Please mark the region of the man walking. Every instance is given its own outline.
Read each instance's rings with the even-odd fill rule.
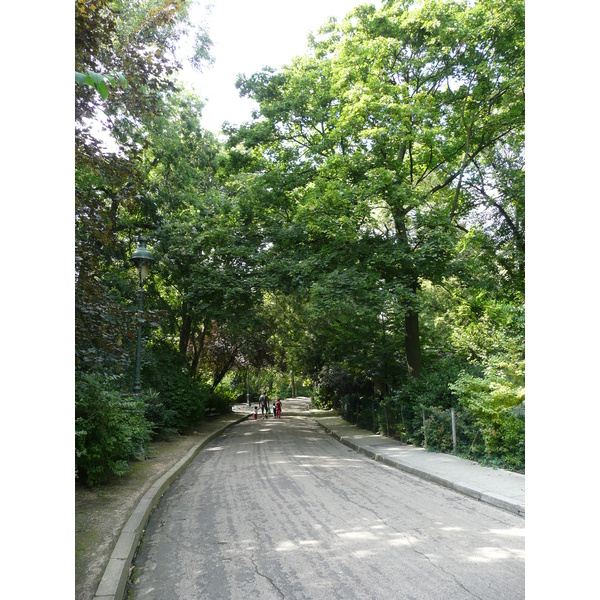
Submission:
[[[268,418],[268,399],[267,397],[264,393],[259,396],[259,405],[261,409],[262,419]]]

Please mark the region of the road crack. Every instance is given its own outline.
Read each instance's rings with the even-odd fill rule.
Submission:
[[[281,598],[285,598],[285,595],[272,579],[267,575],[261,572],[253,557],[251,556],[246,557],[249,559],[252,564],[255,570],[256,575],[263,578],[270,583],[272,587]],[[255,537],[257,541],[257,544],[260,548],[261,542],[260,528],[255,521],[251,520],[250,521],[254,529]]]
[[[260,571],[258,566],[252,557],[248,557],[250,561],[254,567],[256,575],[268,581],[276,592],[281,598],[285,598],[285,594],[281,590],[271,578]]]

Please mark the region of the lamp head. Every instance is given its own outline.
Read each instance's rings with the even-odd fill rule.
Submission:
[[[148,275],[150,266],[154,261],[153,255],[151,253],[146,247],[147,238],[141,237],[139,239],[138,246],[132,255],[130,260],[137,270],[140,275],[140,279],[143,281]]]

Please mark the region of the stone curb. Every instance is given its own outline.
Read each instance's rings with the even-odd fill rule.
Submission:
[[[525,507],[523,503],[488,491],[481,490],[463,482],[455,482],[431,473],[426,470],[407,465],[399,461],[388,458],[358,445],[347,438],[337,433],[319,421],[317,417],[312,417],[327,433],[345,445],[362,454],[387,466],[395,468],[471,497],[483,502],[508,511],[523,517],[525,516]]]
[[[131,564],[149,518],[152,511],[171,484],[185,469],[200,451],[204,447],[216,437],[231,427],[247,419],[251,415],[244,415],[208,435],[197,444],[181,459],[155,482],[147,491],[141,499],[123,528],[112,553],[93,600],[122,600],[124,595],[129,576]]]

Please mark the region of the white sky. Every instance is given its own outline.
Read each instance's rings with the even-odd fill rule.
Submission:
[[[212,54],[215,59],[214,65],[201,74],[186,68],[183,75],[187,85],[194,88],[200,97],[207,101],[203,113],[203,127],[218,135],[224,120],[238,125],[251,119],[251,112],[256,106],[251,100],[239,97],[235,84],[238,73],[250,75],[261,70],[265,66],[277,68],[287,63],[295,56],[304,54],[307,49],[307,36],[324,24],[330,15],[340,20],[355,6],[362,4],[372,4],[380,8],[381,0],[305,0],[301,3],[282,0],[213,0],[209,14],[201,4],[192,15],[207,22],[210,36],[213,42]]]

